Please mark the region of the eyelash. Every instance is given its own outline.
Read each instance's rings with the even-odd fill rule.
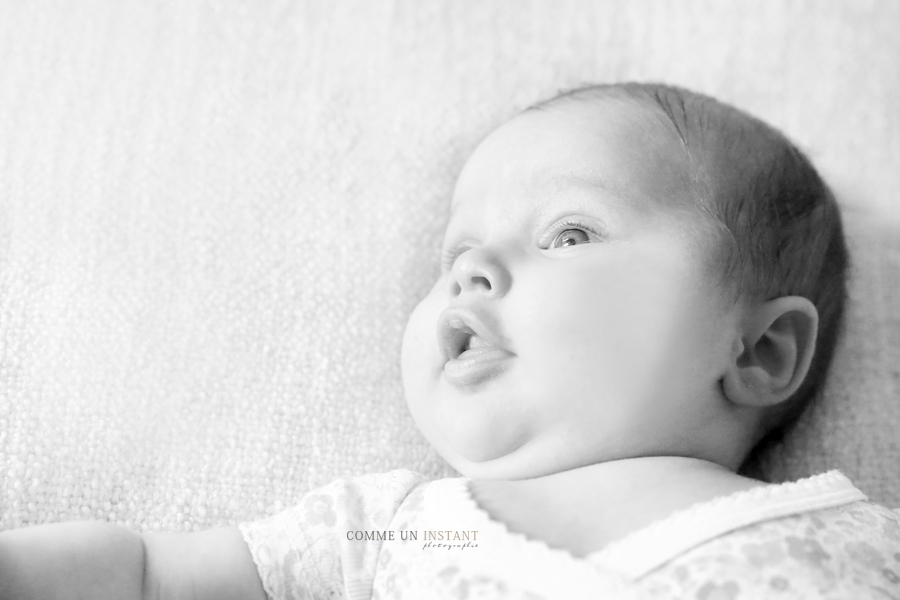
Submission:
[[[595,237],[602,238],[602,234],[595,228],[579,221],[569,220],[564,220],[554,224],[548,233],[541,239],[540,246],[543,249],[550,249],[550,245],[554,242],[561,233],[569,229],[578,229],[590,234]],[[457,259],[460,255],[472,247],[467,244],[459,244],[451,248],[442,252],[441,259],[441,266],[443,271],[446,272],[450,270]]]
[[[593,235],[598,238],[603,238],[602,234],[595,228],[578,221],[570,220],[565,220],[556,223],[542,240],[540,245],[544,249],[550,249],[550,245],[555,241],[562,232],[571,229],[577,229]]]

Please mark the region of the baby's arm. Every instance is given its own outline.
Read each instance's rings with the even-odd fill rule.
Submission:
[[[265,600],[266,596],[247,546],[237,528],[219,528],[196,533],[151,533],[140,535],[118,526],[96,522],[77,522],[32,527],[0,533],[0,600],[79,598],[127,600],[164,599],[217,599]]]

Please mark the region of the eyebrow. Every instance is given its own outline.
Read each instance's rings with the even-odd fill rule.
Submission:
[[[635,196],[626,192],[621,188],[604,179],[569,173],[571,174],[560,174],[552,176],[543,182],[543,186],[550,191],[561,191],[570,187],[576,187],[591,190],[599,190],[628,206],[635,207],[642,205],[643,198]],[[449,217],[453,217],[459,208],[457,202],[450,202]]]
[[[563,175],[556,175],[550,178],[547,183],[554,191],[564,189],[572,186],[594,190],[599,190],[628,205],[635,206],[641,204],[641,198],[627,192],[620,187],[604,179],[576,174],[565,174]]]

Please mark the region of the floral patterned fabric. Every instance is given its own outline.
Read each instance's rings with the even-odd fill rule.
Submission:
[[[266,591],[272,600],[325,598],[432,599],[649,598],[715,600],[770,598],[900,598],[900,513],[872,503],[841,474],[834,471],[795,482],[766,486],[701,503],[635,532],[582,559],[508,529],[477,506],[469,491],[467,478],[426,482],[423,476],[402,469],[387,473],[339,480],[305,495],[295,507],[264,520],[240,525]]]
[[[860,501],[851,504],[759,523],[717,538],[679,557],[641,581],[646,596],[652,598],[688,598],[700,600],[728,600],[766,598],[900,599],[900,513],[871,503]]]

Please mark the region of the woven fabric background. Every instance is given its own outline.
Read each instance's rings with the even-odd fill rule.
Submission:
[[[453,181],[466,156],[486,133],[522,108],[579,83],[637,79],[681,84],[738,105],[782,129],[812,157],[846,205],[854,260],[851,319],[828,394],[786,443],[767,455],[762,466],[775,481],[839,467],[876,501],[900,507],[900,152],[900,3],[879,1],[553,0],[475,2],[403,0],[206,0],[0,0],[0,529],[73,518],[104,518],[138,529],[193,529],[271,514],[336,477],[406,467],[434,477],[453,475],[418,434],[403,402],[398,361],[406,315],[431,286]]]

